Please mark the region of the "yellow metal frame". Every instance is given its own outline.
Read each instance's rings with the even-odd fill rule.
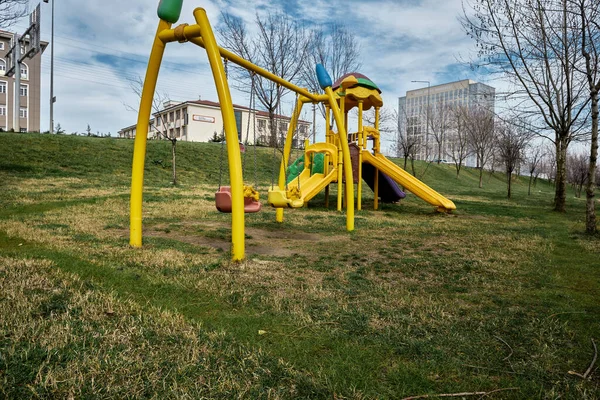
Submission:
[[[332,113],[338,127],[339,148],[346,180],[347,230],[351,232],[354,228],[354,211],[352,175],[350,156],[344,119],[343,102],[341,112],[334,97],[331,87],[325,88],[325,94],[315,94],[261,68],[231,52],[218,46],[204,8],[196,8],[193,12],[196,24],[192,25],[182,24],[173,29],[170,22],[159,20],[150,55],[142,92],[136,130],[137,134],[135,139],[132,169],[132,181],[130,201],[130,245],[134,247],[142,247],[142,215],[144,170],[148,127],[157,80],[166,44],[173,42],[191,42],[205,49],[209,60],[219,99],[226,137],[232,202],[232,259],[237,262],[245,257],[244,227],[245,229],[243,176],[237,131],[229,87],[221,58],[225,58],[230,61],[299,94],[299,101],[294,113],[284,148],[278,185],[280,192],[285,188],[285,169],[288,163],[292,145],[293,133],[292,125],[297,123],[303,104],[309,102],[316,103],[323,102]],[[283,208],[278,208],[276,214],[277,221],[283,221]],[[341,168],[339,180],[341,185]]]

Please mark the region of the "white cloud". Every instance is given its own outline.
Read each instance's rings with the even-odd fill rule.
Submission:
[[[89,123],[93,131],[110,132],[114,135],[119,129],[135,122],[136,116],[124,108],[123,103],[134,105],[139,101],[128,87],[127,77],[143,76],[157,24],[156,9],[158,1],[136,0],[125,1],[109,0],[101,1],[55,0],[55,93],[57,97],[54,120],[68,131],[84,131]],[[361,50],[363,72],[379,85],[387,89],[383,94],[387,104],[396,107],[397,97],[415,86],[409,82],[414,79],[436,81],[449,65],[456,63],[456,53],[468,52],[472,45],[462,31],[456,17],[460,11],[460,0],[442,2],[431,0],[416,2],[386,0],[365,2],[313,0],[309,2],[297,2],[297,15],[311,16],[306,25],[320,25],[335,21],[344,23],[356,33]],[[159,89],[168,92],[173,99],[183,100],[201,98],[216,100],[214,85],[204,50],[188,43],[182,45],[175,43],[167,46],[158,84]],[[231,11],[252,26],[256,13],[282,11],[282,3],[265,0],[249,2],[245,0],[205,0],[201,2],[186,0],[180,22],[194,23],[192,10],[201,3],[215,29],[221,10]],[[41,128],[48,129],[49,68],[50,49],[43,54]],[[42,2],[42,40],[50,41],[50,5]],[[233,91],[234,102],[243,104],[248,103],[243,94]],[[16,27],[17,32],[25,28],[25,20]]]

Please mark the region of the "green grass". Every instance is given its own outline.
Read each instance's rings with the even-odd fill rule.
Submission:
[[[345,215],[324,208],[324,195],[317,196],[310,207],[286,212],[284,225],[276,223],[273,208],[246,217],[246,262],[230,263],[229,215],[215,212],[212,194],[218,185],[219,144],[178,143],[179,186],[170,186],[170,143],[149,141],[145,176],[144,249],[128,247],[128,202],[132,141],[103,138],[0,133],[0,396],[10,398],[56,397],[167,398],[399,398],[424,394],[489,391],[516,388],[490,394],[487,398],[535,398],[600,399],[597,365],[587,381],[568,372],[584,373],[594,354],[591,339],[599,340],[600,238],[584,235],[584,200],[569,196],[567,214],[552,213],[553,186],[540,181],[528,197],[526,179],[516,179],[513,199],[507,200],[503,174],[485,174],[483,190],[478,188],[478,171],[465,169],[457,180],[453,166],[417,164],[419,178],[457,204],[457,211],[449,215],[435,213],[429,205],[410,195],[400,204],[383,204],[380,211],[372,211],[372,192],[364,191],[363,211],[357,212],[355,232],[345,232]],[[259,149],[257,160],[262,195],[271,178],[273,149]]]

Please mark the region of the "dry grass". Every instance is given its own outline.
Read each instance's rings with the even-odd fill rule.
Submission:
[[[73,275],[59,273],[57,263],[39,259],[1,258],[0,283],[10,288],[0,302],[2,330],[11,337],[1,345],[3,363],[31,365],[27,386],[17,388],[27,395],[120,397],[263,398],[331,397],[334,387],[348,397],[377,397],[378,387],[388,387],[381,397],[394,397],[394,390],[415,391],[407,382],[419,375],[414,387],[452,387],[467,382],[493,388],[517,376],[526,375],[527,394],[539,391],[537,379],[553,381],[545,386],[546,393],[575,393],[582,398],[594,398],[594,387],[559,379],[566,369],[575,369],[576,359],[564,350],[580,341],[575,329],[559,320],[543,318],[568,303],[578,313],[576,302],[545,299],[538,287],[550,279],[544,271],[557,244],[542,232],[551,222],[494,213],[472,214],[462,211],[450,216],[432,214],[427,207],[412,205],[357,213],[356,232],[345,233],[345,216],[334,211],[307,209],[285,212],[285,225],[276,225],[272,208],[246,218],[248,259],[242,263],[229,263],[229,215],[215,213],[211,186],[149,189],[144,207],[145,249],[128,247],[128,198],[114,196],[92,203],[75,203],[93,193],[83,182],[61,178],[45,182],[61,190],[60,199],[73,202],[41,213],[27,213],[0,219],[0,232],[39,248],[83,259],[89,268],[135,273],[146,285],[165,285],[213,299],[220,306],[213,313],[226,312],[248,319],[248,325],[264,314],[279,322],[264,326],[268,343],[253,339],[245,346],[249,332],[222,324],[223,331],[204,331],[200,322],[183,318],[176,299],[169,311],[153,308],[150,294],[149,307],[133,300],[124,301]],[[332,361],[336,371],[326,370],[328,348],[314,366],[302,359],[279,359],[290,339],[334,344],[350,353]],[[375,370],[362,369],[363,376],[340,377],[357,353],[375,359]],[[17,190],[32,204],[57,199],[31,181]],[[512,344],[515,353],[507,364],[505,345],[493,337],[499,334]],[[474,196],[456,196],[462,200],[492,206],[498,202]],[[590,253],[597,254],[597,243],[580,237],[577,242]],[[33,312],[42,308],[55,303],[58,309],[43,317]],[[1,372],[0,377],[7,383],[17,375]],[[406,387],[390,383],[395,373]],[[245,339],[232,338],[232,331],[242,332]],[[464,369],[466,364],[483,367],[479,370]],[[490,368],[509,373],[490,374]],[[357,379],[359,389],[350,388]]]
[[[260,301],[264,307],[293,315],[301,321],[312,321],[311,309],[315,303],[325,302],[335,309],[347,310],[349,306],[359,312],[368,312],[373,320],[380,320],[377,310],[414,309],[424,308],[423,316],[436,307],[443,311],[444,298],[426,298],[410,295],[411,291],[434,292],[448,282],[440,279],[432,260],[444,259],[461,260],[468,259],[477,273],[463,275],[459,279],[460,285],[477,285],[480,290],[490,290],[504,280],[489,280],[491,274],[506,280],[516,273],[532,247],[543,252],[548,244],[539,236],[523,237],[506,232],[514,225],[522,226],[522,222],[499,224],[496,217],[490,218],[503,232],[474,230],[455,241],[456,233],[468,231],[472,221],[467,218],[435,216],[391,218],[385,214],[365,211],[358,223],[364,225],[351,235],[344,233],[344,216],[333,212],[286,212],[286,226],[278,228],[264,223],[274,218],[274,212],[268,209],[259,217],[250,217],[247,223],[247,248],[251,258],[242,264],[229,264],[220,250],[229,248],[227,215],[215,213],[213,203],[204,199],[210,189],[202,188],[192,190],[178,189],[180,200],[151,202],[145,205],[146,237],[164,238],[187,243],[202,249],[201,253],[162,246],[148,246],[142,252],[126,247],[128,209],[126,199],[109,199],[98,203],[64,207],[36,216],[0,221],[0,229],[13,236],[44,245],[52,249],[80,254],[90,262],[101,266],[109,260],[118,261],[115,265],[135,266],[156,281],[172,282],[223,297],[236,292],[242,305],[248,303],[255,293],[264,293]],[[346,276],[356,271],[360,264],[363,268],[360,278],[369,284],[369,290],[361,291],[359,300],[348,297],[346,289],[351,283]],[[196,267],[216,263],[228,266],[207,271]],[[402,266],[407,258],[417,269],[409,274]],[[159,189],[152,196],[163,194],[168,189]],[[164,277],[165,267],[173,271]],[[306,233],[316,228],[322,232]],[[520,291],[516,285],[509,290]],[[339,226],[338,232],[330,225]],[[443,268],[454,268],[450,263]]]
[[[177,313],[151,308],[141,308],[136,302],[120,300],[73,275],[62,273],[48,260],[23,260],[0,257],[0,285],[3,289],[0,301],[0,351],[0,394],[8,398],[38,397],[69,398],[93,397],[112,398],[293,398],[297,396],[324,395],[324,389],[314,386],[313,379],[300,373],[282,360],[274,360],[260,352],[252,351],[232,342],[224,332],[206,331],[200,324],[187,321]],[[300,381],[305,387],[297,388]]]
[[[97,185],[90,186],[90,181],[78,178],[55,178],[51,179],[43,178],[39,178],[17,179],[9,176],[3,178],[0,174],[0,180],[4,180],[5,188],[9,189],[2,195],[2,200],[7,206],[28,205],[36,204],[41,202],[60,201],[71,199],[77,199],[81,200],[110,197],[128,194],[128,189],[123,187],[119,188],[100,186],[101,182]]]

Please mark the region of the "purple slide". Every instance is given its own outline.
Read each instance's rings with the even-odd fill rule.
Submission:
[[[396,182],[383,172],[378,171],[379,179],[379,197],[383,203],[393,203],[397,202],[401,199],[405,198],[406,194],[400,189]],[[362,162],[362,176],[364,180],[373,191],[374,189],[374,177],[375,169],[370,163]]]

